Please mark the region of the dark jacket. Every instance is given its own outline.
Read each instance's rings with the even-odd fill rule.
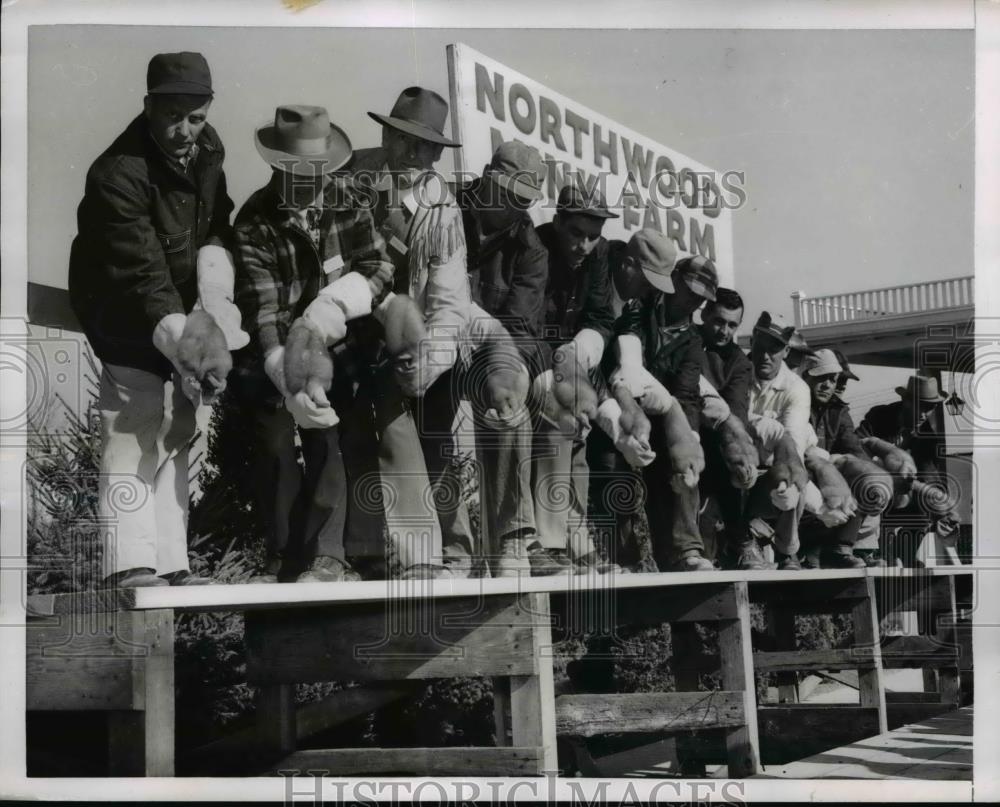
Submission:
[[[907,423],[901,400],[892,403],[876,406],[869,410],[858,427],[857,432],[861,437],[871,436],[880,438],[909,452],[921,474],[935,475],[944,471],[945,465],[944,451],[945,445],[942,420],[939,408],[933,413],[918,428],[911,422]]]
[[[541,371],[543,362],[538,346],[544,320],[545,291],[548,278],[548,254],[527,214],[504,232],[483,237],[473,203],[480,182],[487,181],[480,179],[455,189],[455,194],[462,211],[468,254],[468,261],[472,298],[487,312],[501,321],[515,340],[533,377]]]
[[[613,335],[615,318],[613,311],[610,275],[608,263],[609,242],[602,237],[578,269],[569,268],[558,254],[555,243],[556,235],[553,224],[548,223],[535,228],[540,240],[549,253],[548,279],[545,295],[543,338],[549,350],[554,349],[573,338],[582,329],[592,329],[603,335],[606,345]]]
[[[680,403],[692,428],[697,431],[700,425],[700,411],[702,403],[700,392],[700,380],[704,359],[703,341],[697,328],[690,321],[681,327],[668,329],[664,326],[664,313],[667,296],[660,291],[646,300],[635,299],[627,302],[615,328],[617,334],[634,334],[642,341],[644,365]],[[608,361],[612,351],[605,353],[604,369],[607,376],[612,370]]]
[[[244,326],[251,337],[251,344],[236,354],[234,365],[237,375],[256,380],[263,379],[263,356],[273,348],[284,344],[292,323],[316,297],[322,287],[345,273],[358,272],[365,276],[376,305],[390,292],[393,273],[382,236],[376,228],[369,209],[359,203],[353,191],[338,180],[327,187],[319,227],[321,235],[318,248],[283,204],[273,178],[270,183],[252,194],[237,215],[234,228],[234,248],[236,263],[236,301],[241,310]],[[349,324],[349,336],[355,328],[356,322]]]
[[[833,398],[826,405],[820,405],[813,401],[810,413],[810,422],[816,433],[819,447],[831,453],[852,455],[867,460],[868,456],[862,447],[846,403],[837,398]]]
[[[730,342],[721,348],[710,344],[704,344],[702,372],[708,381],[712,384],[729,407],[731,412],[747,425],[748,420],[750,383],[753,377],[753,364],[735,342]]]
[[[98,359],[169,376],[171,366],[150,341],[156,323],[168,314],[189,312],[197,299],[196,257],[198,249],[215,236],[228,248],[231,240],[230,218],[233,208],[223,172],[224,148],[214,129],[206,124],[197,140],[198,152],[188,171],[168,157],[153,140],[144,115],[138,116],[88,170],[84,197],[78,208],[78,234],[72,244],[69,271],[69,291],[72,307]]]

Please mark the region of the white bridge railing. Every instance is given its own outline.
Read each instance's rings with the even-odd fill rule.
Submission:
[[[878,289],[808,298],[801,290],[792,294],[794,309],[794,324],[798,327],[877,319],[890,316],[913,314],[974,305],[973,276],[963,277],[888,287]]]

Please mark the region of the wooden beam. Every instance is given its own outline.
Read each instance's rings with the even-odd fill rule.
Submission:
[[[753,654],[754,669],[759,672],[778,672],[855,669],[870,668],[874,663],[870,655],[859,655],[848,649],[821,649],[817,650],[800,650],[765,652],[757,652]]]
[[[939,703],[939,697],[937,692],[926,692],[922,691],[918,692],[888,691],[885,692],[887,707],[890,711],[894,704],[917,703]]]
[[[850,571],[850,576],[843,579],[796,580],[794,574],[789,581],[762,583],[756,583],[751,580],[749,584],[751,602],[766,604],[787,612],[800,614],[817,613],[836,613],[849,611],[855,602],[868,596],[862,570]]]
[[[67,290],[28,281],[27,286],[27,307],[28,319],[33,325],[64,329],[78,332],[82,330],[77,318],[71,307]]]
[[[766,607],[766,617],[767,633],[776,648],[780,651],[792,651],[796,650],[795,627],[795,614],[788,610],[771,604]],[[799,691],[796,671],[783,671],[776,673],[779,703],[799,703]],[[758,664],[755,658],[755,670],[759,669]]]
[[[114,612],[55,616],[42,622],[29,621],[26,631],[26,705],[28,710],[63,711],[90,710],[132,710],[145,708],[145,694],[142,668],[145,662],[146,621],[143,613]]]
[[[369,748],[304,750],[296,751],[271,767],[270,772],[288,774],[292,772],[299,775],[310,774],[332,776],[357,776],[379,774],[409,775],[423,777],[486,776],[538,776],[543,767],[544,750],[537,747],[450,747],[446,748]]]
[[[763,706],[758,711],[762,749],[762,754],[767,764],[779,764],[792,761],[879,734],[878,709],[847,705],[826,705],[798,704],[786,706]]]
[[[246,618],[247,680],[252,683],[307,682],[330,680],[397,680],[475,676],[522,675],[535,673],[536,661],[526,649],[531,647],[533,616],[528,604],[528,597],[499,597],[468,599],[393,601],[326,606],[308,610],[294,609],[248,612]]]
[[[743,726],[745,721],[743,692],[716,691],[709,692],[642,693],[565,695],[556,698],[556,726],[558,734],[585,737],[613,733],[638,733]]]
[[[731,778],[743,778],[760,773],[760,749],[757,719],[756,689],[752,654],[748,583],[742,581],[732,584],[737,608],[737,618],[720,622],[718,638],[720,653],[722,687],[726,690],[742,692],[744,702],[745,725],[725,730],[727,752],[728,774]]]
[[[258,735],[258,751],[261,756],[271,758],[282,758],[295,749],[297,732],[294,684],[262,684],[258,689],[256,699],[256,716]]]
[[[958,653],[958,645],[948,646],[943,644],[936,637],[919,636],[894,636],[884,637],[881,642],[881,650],[882,666],[889,669],[908,668],[928,668],[957,667],[959,658]]]
[[[135,589],[99,589],[99,590],[69,594],[44,594],[28,595],[26,599],[26,615],[30,618],[40,618],[65,615],[75,615],[133,609],[136,602]]]
[[[145,716],[144,725],[145,775],[151,777],[174,777],[175,729],[174,619],[172,610],[145,612],[145,647],[148,653],[142,666]]]

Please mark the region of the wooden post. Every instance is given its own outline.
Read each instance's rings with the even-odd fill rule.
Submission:
[[[118,625],[128,625],[127,634],[143,645],[145,653],[133,659],[134,674],[132,678],[134,709],[109,711],[108,716],[108,762],[110,776],[172,777],[174,773],[175,731],[173,632],[173,610],[152,610],[147,612],[118,612],[110,615]]]
[[[269,758],[282,759],[296,749],[296,713],[294,697],[294,684],[264,684],[259,686],[256,700],[258,741],[261,754]]]
[[[775,641],[775,650],[794,651],[796,646],[795,639],[795,615],[793,611],[779,606],[769,605],[766,610],[767,632]],[[798,679],[796,672],[779,672],[774,674],[778,682],[779,704],[799,703]]]
[[[871,656],[871,665],[858,670],[860,705],[864,707],[873,707],[877,708],[879,733],[888,732],[884,685],[882,671],[878,616],[876,612],[874,580],[869,577],[864,580],[868,596],[855,604],[851,610],[855,646]]]
[[[493,677],[494,723],[497,746],[511,746],[510,732],[511,726],[511,680],[507,677]]]
[[[755,681],[752,657],[751,632],[748,586],[745,581],[732,583],[738,617],[734,620],[724,620],[719,622],[719,642],[722,689],[743,692],[744,703],[745,725],[725,731],[728,765],[728,773],[731,778],[744,778],[760,773],[760,758]]]
[[[940,597],[946,604],[948,609],[943,612],[932,612],[931,616],[933,635],[943,644],[953,649],[955,656],[955,667],[945,667],[937,669],[937,688],[941,702],[960,707],[962,698],[959,665],[959,652],[957,626],[958,614],[954,576],[949,575],[934,578],[931,583],[935,596],[930,599],[936,603]]]
[[[542,749],[540,774],[557,771],[554,684],[552,666],[552,644],[548,593],[527,595],[533,618],[532,641],[536,671],[534,675],[510,676],[511,738],[514,747],[538,747]]]

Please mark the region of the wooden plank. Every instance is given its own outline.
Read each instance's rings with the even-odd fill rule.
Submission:
[[[944,714],[953,709],[952,705],[939,703],[895,703],[887,706],[887,724],[890,730],[903,726],[920,722]]]
[[[891,636],[882,638],[881,647],[882,666],[887,669],[910,668],[925,668],[958,667],[958,645],[948,647],[936,638],[923,636]]]
[[[818,650],[802,650],[763,652],[753,652],[753,662],[755,670],[759,672],[775,672],[854,669],[871,668],[873,664],[871,656],[860,656],[849,649],[822,649]]]
[[[791,613],[837,613],[849,610],[854,602],[868,596],[864,578],[853,573],[843,579],[829,579],[811,580],[799,579],[797,572],[789,582],[776,582],[758,583],[751,580],[749,584],[751,602],[766,604]]]
[[[257,743],[259,752],[262,756],[272,758],[286,756],[296,748],[296,713],[294,695],[294,686],[290,684],[268,684],[259,686],[256,697]]]
[[[271,767],[270,772],[288,775],[291,771],[298,775],[359,776],[377,774],[390,774],[422,777],[487,776],[538,776],[543,767],[544,751],[537,747],[451,747],[447,748],[402,748],[396,749],[372,748],[305,750],[296,751]]]
[[[902,703],[938,703],[940,699],[937,692],[907,692],[891,691],[887,690],[885,694],[887,706],[890,710],[893,704]]]
[[[522,675],[535,673],[535,660],[527,650],[531,646],[532,616],[526,597],[496,597],[475,599],[398,601],[330,606],[306,610],[284,610],[249,612],[246,618],[247,680],[252,683],[307,682],[330,680],[397,680],[472,676]]]
[[[41,623],[29,622],[25,632],[26,646],[26,705],[28,710],[130,710],[143,708],[141,667],[145,660],[145,622],[142,613],[116,612],[56,616]]]
[[[855,605],[851,613],[854,637],[854,646],[860,648],[871,648],[871,666],[859,668],[859,699],[861,707],[874,707],[878,710],[879,734],[887,731],[885,692],[882,670],[879,631],[879,620],[876,608],[875,588],[872,579],[866,579],[865,584],[868,594],[866,598]]]
[[[701,642],[694,622],[681,622],[671,623],[671,649],[670,668],[674,675],[675,689],[679,692],[698,692],[700,674],[720,670],[721,661],[717,654],[704,654],[701,650]],[[706,774],[704,763],[697,757],[698,749],[694,739],[703,737],[704,732],[697,735],[678,736],[675,747],[678,759],[684,775],[694,778],[703,778]],[[720,737],[720,748],[725,747]]]
[[[100,589],[93,591],[69,594],[45,594],[27,595],[26,600],[26,613],[29,618],[40,618],[52,616],[108,612],[122,610],[129,610],[135,606],[135,589]]]
[[[947,584],[951,581],[952,577],[924,574],[897,577],[874,577],[878,613],[883,617],[893,613],[912,611],[918,614],[921,623],[936,618],[938,614],[952,612],[952,602],[945,588],[935,583],[941,581]]]
[[[512,579],[477,579],[402,581],[396,580],[343,583],[300,583],[293,586],[265,584],[239,584],[181,587],[152,587],[135,589],[135,610],[169,608],[179,612],[272,610],[279,609],[312,609],[324,605],[370,602],[380,604],[388,600],[443,600],[537,593],[549,593],[556,597],[583,591],[679,589],[692,586],[699,587],[733,582],[776,583],[798,587],[817,581],[859,579],[879,570],[821,570],[799,571],[792,575],[777,571],[717,571],[707,575],[703,572],[683,572],[604,576],[559,576]]]
[[[744,692],[717,691],[702,692],[603,694],[565,695],[556,698],[556,728],[558,734],[585,737],[611,733],[635,733],[745,726]]]
[[[556,740],[554,685],[552,666],[553,649],[549,619],[549,604],[547,595],[534,594],[527,598],[526,606],[535,619],[526,648],[530,649],[532,658],[538,663],[534,675],[510,676],[511,742],[514,747],[538,747],[542,749],[541,769],[535,772],[558,771]]]
[[[733,583],[733,588],[738,618],[721,622],[719,626],[719,640],[722,685],[725,690],[742,692],[746,722],[743,726],[725,729],[727,751],[728,773],[731,778],[743,778],[760,772],[760,755],[754,670],[752,658],[751,631],[748,585],[744,582]]]
[[[618,625],[657,625],[665,623],[696,622],[714,622],[719,620],[737,618],[736,604],[732,592],[731,584],[712,581],[698,586],[688,586],[682,589],[628,590],[619,592],[615,603],[614,622]]]

